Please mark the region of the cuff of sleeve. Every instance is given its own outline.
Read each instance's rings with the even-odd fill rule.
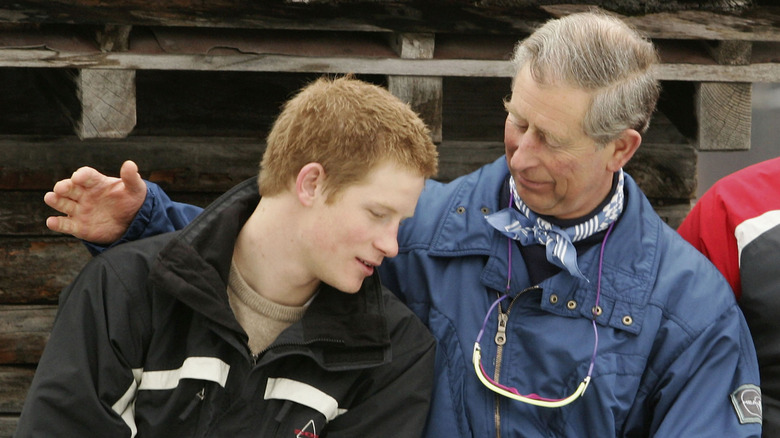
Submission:
[[[145,231],[150,222],[151,214],[154,208],[156,201],[156,197],[154,192],[150,186],[154,183],[147,182],[147,194],[144,202],[126,231],[118,240],[106,246],[86,241],[82,241],[91,254],[95,256],[110,248],[129,241],[137,240],[143,237]]]

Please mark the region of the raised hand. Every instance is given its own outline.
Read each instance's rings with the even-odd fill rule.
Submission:
[[[120,170],[120,178],[106,176],[91,167],[82,167],[75,171],[70,178],[56,182],[52,192],[45,193],[44,200],[46,204],[68,216],[54,216],[47,218],[46,226],[53,231],[72,235],[78,238],[98,244],[105,245],[112,243],[122,236],[144,202],[147,191],[146,185],[139,173],[137,165],[131,161],[125,161]]]

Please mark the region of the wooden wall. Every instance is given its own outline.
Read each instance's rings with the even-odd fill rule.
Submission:
[[[356,73],[360,78],[382,85],[411,102],[431,125],[441,156],[440,180],[447,181],[471,171],[503,154],[503,99],[509,92],[511,69],[506,59],[515,41],[542,19],[571,12],[564,8],[538,9],[502,32],[467,30],[470,21],[459,17],[457,33],[419,24],[419,20],[393,21],[384,11],[380,21],[363,21],[353,10],[346,25],[332,14],[318,25],[315,17],[300,20],[254,14],[249,24],[222,15],[203,28],[191,17],[176,16],[172,23],[120,21],[115,10],[93,9],[90,1],[79,1],[49,16],[0,7],[0,302],[0,438],[11,435],[55,314],[59,291],[71,281],[90,256],[77,240],[48,232],[44,218],[55,213],[43,204],[43,193],[84,164],[115,175],[124,159],[136,160],[144,177],[162,185],[177,200],[204,205],[235,184],[254,175],[263,150],[263,139],[282,102],[305,83],[322,74]],[[651,32],[665,59],[658,71],[665,87],[659,109],[639,151],[626,169],[639,183],[660,214],[673,228],[684,218],[695,192],[697,149],[743,149],[748,147],[750,82],[780,80],[780,31],[763,22],[727,15],[704,15],[719,26],[700,26],[690,17],[651,15],[625,18]],[[699,120],[730,122],[728,133],[716,137]],[[47,2],[14,2],[26,11],[45,11]],[[101,13],[92,18],[75,4]]]

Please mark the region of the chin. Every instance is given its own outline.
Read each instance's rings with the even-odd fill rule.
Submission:
[[[360,282],[356,284],[352,283],[346,284],[342,283],[337,286],[333,286],[335,287],[340,291],[346,293],[352,294],[356,293],[361,289],[362,285],[362,281],[360,281]]]

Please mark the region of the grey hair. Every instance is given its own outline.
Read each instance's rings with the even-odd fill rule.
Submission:
[[[652,43],[619,19],[603,13],[584,12],[548,21],[527,38],[516,45],[512,61],[518,73],[528,64],[533,80],[544,85],[559,84],[585,90],[592,93],[592,101],[583,123],[584,133],[602,145],[619,137],[620,133],[629,128],[644,133],[647,129],[660,92],[660,87],[650,68],[660,60]]]

